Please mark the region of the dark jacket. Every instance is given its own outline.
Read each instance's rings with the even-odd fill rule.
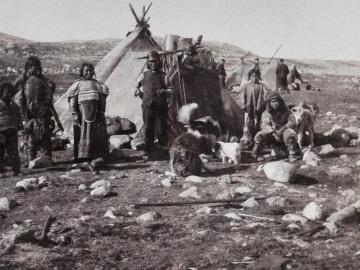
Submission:
[[[165,93],[158,94],[160,93],[156,90],[166,89],[167,87],[165,81],[165,73],[161,71],[151,72],[153,71],[147,70],[149,71],[145,71],[143,75],[143,79],[139,82],[138,87],[143,86],[143,91],[142,89],[143,95],[142,100],[144,105],[153,105],[151,104],[159,105],[163,105],[167,104],[167,98]]]
[[[13,102],[11,102],[8,106],[4,101],[0,100],[0,132],[5,130],[12,129],[18,130],[21,129],[22,125],[22,121],[20,111],[18,106]]]

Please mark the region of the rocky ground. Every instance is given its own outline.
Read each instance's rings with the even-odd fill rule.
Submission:
[[[277,167],[270,173],[265,174],[263,165],[268,161],[235,167],[216,160],[206,164],[214,173],[202,177],[174,178],[165,173],[168,169],[167,161],[143,162],[140,152],[129,150],[123,151],[124,157],[107,166],[96,175],[66,161],[71,157],[69,151],[55,153],[57,164],[48,170],[40,169],[25,172],[25,176],[1,178],[0,190],[0,201],[0,229],[2,236],[0,247],[0,269],[196,269],[360,269],[359,205],[354,203],[360,200],[360,146],[337,148],[329,155],[319,155],[323,147],[319,146],[313,150],[320,156],[321,160],[306,166],[303,160],[295,162],[296,176],[285,179],[270,180],[268,176],[278,172]],[[324,89],[320,92],[297,92],[285,96],[286,101],[316,100],[321,108],[316,130],[320,132],[329,131],[336,123],[346,127],[359,126],[360,120],[358,116],[360,98],[359,93],[337,89]],[[145,206],[141,203],[193,202],[193,204],[177,206]],[[331,215],[344,207],[347,217]],[[48,234],[44,225],[50,216],[57,218],[47,223],[50,227]],[[201,203],[209,200],[234,200],[230,202]],[[100,180],[106,180],[97,184],[101,187],[95,191],[94,183]],[[33,178],[19,187],[18,181]]]

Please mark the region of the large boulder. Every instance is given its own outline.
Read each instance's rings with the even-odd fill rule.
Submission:
[[[117,135],[132,134],[136,132],[136,125],[132,122],[126,118],[122,118],[118,116],[114,117],[106,117],[106,119],[107,131],[108,135]]]
[[[281,161],[273,161],[275,162],[270,162],[264,165],[264,171],[266,175],[269,179],[274,181],[283,183],[287,183],[293,180],[295,176],[296,172],[296,167],[292,164],[287,162]]]

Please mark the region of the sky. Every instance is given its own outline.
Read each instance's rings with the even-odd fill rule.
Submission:
[[[139,14],[143,5],[149,5],[152,1],[152,6],[148,14],[150,18],[150,29],[154,36],[165,36],[167,33],[196,38],[200,33],[204,36],[203,40],[227,42],[253,52],[262,56],[271,56],[278,47],[282,46],[277,56],[285,58],[330,59],[360,60],[360,1],[356,0],[147,0],[4,0],[0,0],[0,32],[9,34],[36,41],[59,41],[79,39],[123,38],[127,32],[133,29],[136,23],[129,9],[130,2]]]

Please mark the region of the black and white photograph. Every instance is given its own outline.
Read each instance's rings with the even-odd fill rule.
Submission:
[[[0,270],[263,270],[360,270],[360,11],[358,0],[17,0],[0,0]]]

